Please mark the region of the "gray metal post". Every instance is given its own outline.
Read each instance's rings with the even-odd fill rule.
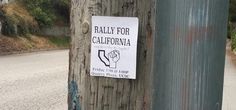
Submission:
[[[158,0],[157,5],[157,27],[155,42],[154,78],[158,78],[153,81],[154,88],[153,110],[221,110],[223,85],[225,50],[227,27],[228,5],[228,0]]]

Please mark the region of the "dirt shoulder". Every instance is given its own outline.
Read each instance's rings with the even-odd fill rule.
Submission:
[[[0,36],[0,55],[4,55],[20,53],[32,52],[46,50],[64,49],[68,48],[69,43],[68,41],[64,41],[64,38],[49,37],[45,37],[37,36],[33,35],[29,37],[8,37],[1,35]],[[63,44],[61,44],[61,43],[63,39]]]

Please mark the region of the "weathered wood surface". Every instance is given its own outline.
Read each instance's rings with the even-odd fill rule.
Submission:
[[[69,93],[68,98],[69,110],[136,110],[150,110],[151,106],[151,78],[152,50],[153,43],[154,37],[154,27],[155,4],[154,0],[71,0],[71,31],[72,39],[70,53],[70,61],[69,74],[68,85]],[[139,30],[137,60],[137,79],[135,80],[116,79],[99,77],[90,77],[90,50],[91,28],[91,15],[108,16],[121,16],[132,17],[134,16],[139,18]]]
[[[2,21],[0,21],[0,36],[2,33]]]

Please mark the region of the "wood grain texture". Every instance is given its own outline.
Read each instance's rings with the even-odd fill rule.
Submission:
[[[154,34],[154,30],[155,8],[155,4],[154,0],[71,0],[71,32],[72,38],[70,52],[70,64],[69,68],[68,89],[69,89],[68,100],[69,110],[137,110],[151,110],[151,96],[152,92],[151,87],[152,76],[151,72],[152,68],[152,61]],[[139,30],[137,60],[137,80],[117,79],[99,77],[90,77],[90,55],[91,23],[91,15],[108,16],[116,16],[135,17],[139,17]]]

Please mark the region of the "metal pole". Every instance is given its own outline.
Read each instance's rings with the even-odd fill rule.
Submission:
[[[155,41],[154,64],[154,78],[158,78],[153,81],[154,89],[153,106],[152,110],[221,110],[222,101],[223,81],[224,71],[225,51],[227,27],[228,5],[229,0],[158,0],[157,5],[157,28]]]

